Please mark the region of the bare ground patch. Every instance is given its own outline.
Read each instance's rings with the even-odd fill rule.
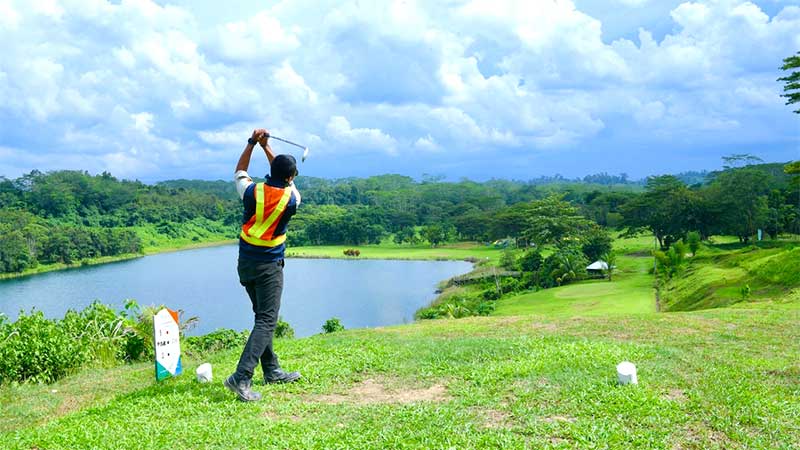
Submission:
[[[680,403],[685,403],[688,399],[684,390],[676,388],[670,388],[664,396],[669,400]]]
[[[349,403],[356,404],[406,404],[420,402],[442,402],[449,399],[445,386],[441,384],[436,384],[427,388],[420,388],[404,387],[399,383],[392,383],[387,380],[369,378],[357,384],[344,394],[328,394],[311,397],[312,401],[331,404]]]
[[[577,420],[573,417],[557,415],[552,416],[548,416],[540,418],[541,421],[547,423],[557,423],[564,422],[569,423],[573,423]]]
[[[480,421],[482,427],[489,429],[510,429],[513,427],[514,423],[512,415],[508,412],[494,409],[477,409],[475,411],[476,415]]]

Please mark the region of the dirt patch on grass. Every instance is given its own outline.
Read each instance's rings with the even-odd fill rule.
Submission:
[[[668,400],[680,403],[685,403],[688,399],[684,390],[676,388],[671,388],[673,389],[669,389],[665,396]]]
[[[672,448],[674,450],[713,448],[731,448],[732,441],[725,433],[720,431],[711,429],[707,423],[692,423],[685,426],[676,437],[678,440],[673,443]]]
[[[349,403],[358,404],[383,404],[387,403],[402,404],[421,402],[443,402],[449,398],[444,385],[438,384],[425,388],[396,387],[399,383],[391,383],[387,380],[374,379],[370,378],[358,383],[347,392],[342,394],[329,394],[312,397],[312,401],[331,404]]]
[[[91,395],[66,395],[58,406],[56,412],[56,416],[62,416],[78,410],[80,409],[91,400]],[[53,393],[53,395],[58,395],[57,393]]]
[[[513,426],[513,417],[509,412],[492,409],[480,409],[475,411],[483,427],[489,429],[511,429]]]
[[[557,415],[549,416],[540,418],[541,421],[547,423],[559,423],[564,422],[569,423],[573,423],[577,420],[572,417]]]

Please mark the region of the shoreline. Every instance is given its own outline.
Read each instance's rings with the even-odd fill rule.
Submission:
[[[213,241],[198,243],[193,243],[186,246],[170,247],[159,248],[155,247],[146,248],[140,253],[115,255],[83,260],[72,264],[59,263],[44,265],[18,273],[8,273],[0,274],[0,281],[23,278],[54,272],[72,270],[87,267],[127,261],[157,254],[168,253],[203,248],[221,246],[235,243],[237,241],[228,239],[221,241]]]
[[[382,248],[378,246],[371,247],[367,246],[362,248],[378,250],[380,254],[373,254],[366,252],[357,257],[350,257],[341,254],[339,246],[305,246],[297,249],[316,249],[318,253],[311,253],[297,252],[287,249],[285,256],[288,259],[326,259],[349,260],[435,261],[462,261],[472,263],[473,267],[485,259],[474,256],[459,254],[443,255],[442,251],[448,253],[450,249],[459,252],[467,249],[442,247],[434,248],[423,248],[413,247],[409,248],[395,247]],[[165,247],[145,247],[141,253],[110,256],[82,260],[72,264],[59,263],[44,265],[18,273],[8,273],[0,274],[0,281],[23,278],[54,272],[126,261],[159,254],[236,244],[237,239],[226,239],[204,242],[194,242],[189,244]],[[411,256],[398,256],[408,251],[428,253]]]

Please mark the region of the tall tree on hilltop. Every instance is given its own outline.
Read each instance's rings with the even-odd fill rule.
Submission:
[[[791,70],[794,69],[800,69],[800,51],[797,54],[786,58],[783,60],[784,64],[782,70],[787,71],[791,71],[787,76],[779,78],[778,81],[782,81],[785,83],[783,89],[785,93],[780,96],[787,98],[786,105],[794,104],[800,102],[800,70]],[[798,114],[800,114],[800,108],[793,111]]]

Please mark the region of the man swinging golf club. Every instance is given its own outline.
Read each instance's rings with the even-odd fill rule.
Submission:
[[[260,360],[265,383],[285,383],[297,381],[302,376],[297,372],[285,372],[280,367],[277,356],[273,350],[273,336],[277,323],[283,286],[284,250],[288,223],[302,200],[293,182],[298,173],[295,158],[289,155],[275,155],[268,143],[269,133],[264,129],[255,129],[237,164],[234,177],[238,194],[242,198],[244,211],[239,243],[238,276],[251,301],[255,319],[254,326],[242,353],[235,372],[223,384],[243,401],[259,401],[262,395],[251,390],[251,382],[256,366]],[[270,173],[265,183],[254,183],[247,172],[252,152],[257,143],[262,147],[270,164]]]

